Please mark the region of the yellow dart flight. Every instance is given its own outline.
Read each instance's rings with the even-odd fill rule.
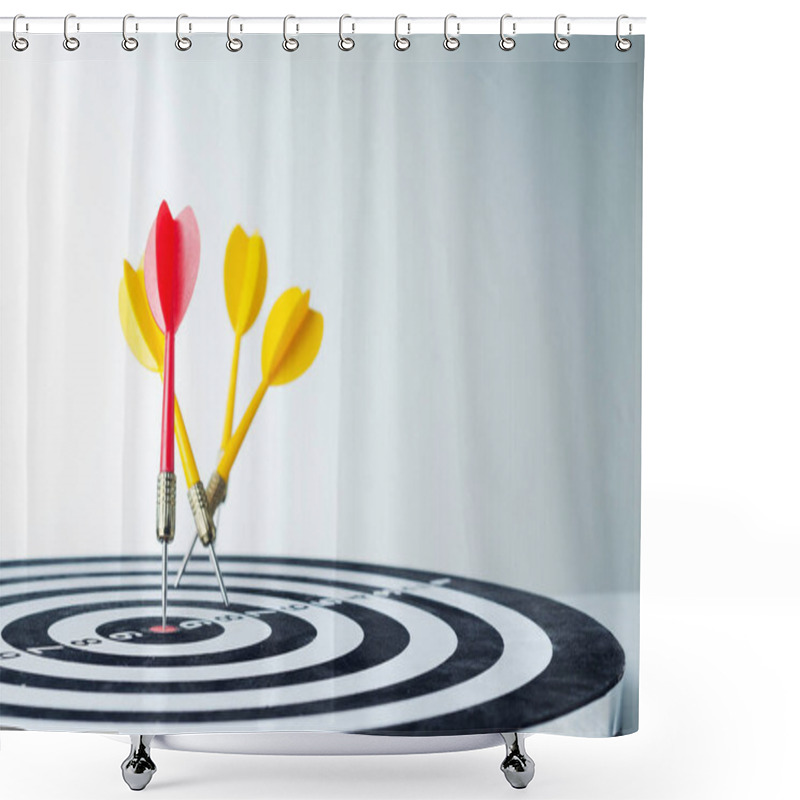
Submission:
[[[260,311],[267,287],[268,269],[266,249],[262,238],[257,231],[248,236],[241,226],[237,225],[230,235],[226,250],[224,266],[224,285],[227,310],[234,333],[234,344],[224,426],[221,447],[225,447],[232,434],[233,420],[241,338],[254,324]]]

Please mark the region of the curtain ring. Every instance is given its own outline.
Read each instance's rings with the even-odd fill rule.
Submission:
[[[555,34],[554,48],[561,52],[566,51],[570,45],[569,39],[560,36],[558,29],[559,20],[568,18],[566,14],[560,14],[555,17],[554,26],[554,36]],[[567,26],[567,36],[570,32],[570,24],[568,21]]]
[[[25,19],[25,15],[18,14],[13,18],[12,29],[12,48],[18,52],[23,52],[28,48],[29,44],[28,40],[25,38],[18,35],[17,28],[18,20]]]
[[[136,38],[128,36],[127,31],[127,23],[129,19],[134,19],[134,15],[130,14],[126,14],[123,18],[122,23],[122,40],[121,45],[124,50],[131,52],[137,49],[139,44],[138,40]]]
[[[77,18],[75,14],[67,14],[64,19],[64,37],[63,46],[67,51],[76,51],[80,45],[80,42],[78,38],[69,35],[68,26],[69,20]],[[79,30],[79,28],[76,23],[76,29]]]
[[[399,35],[399,21],[402,19],[408,19],[406,15],[402,14],[395,17],[395,38],[394,47],[399,51],[403,51],[408,50],[411,44],[410,39]],[[410,24],[407,22],[408,34],[410,34]]]
[[[192,47],[192,40],[188,37],[182,35],[180,31],[180,24],[182,19],[188,19],[188,14],[179,14],[176,19],[176,38],[175,47],[181,51],[186,51]],[[191,31],[191,24],[188,29]]]
[[[448,24],[450,19],[457,19],[457,15],[453,14],[447,14],[444,20],[444,38],[443,45],[446,50],[451,51],[457,50],[460,45],[460,41],[457,36],[451,36],[448,31]],[[457,23],[457,35],[460,30],[460,23]]]
[[[243,46],[242,39],[232,37],[231,32],[231,24],[234,19],[239,19],[238,15],[232,15],[228,17],[227,26],[227,38],[226,47],[231,52],[237,52],[241,50]]]
[[[630,50],[632,46],[631,40],[621,36],[621,26],[620,24],[623,19],[629,19],[628,15],[621,15],[617,18],[616,25],[616,36],[617,40],[615,44],[616,49],[621,52],[626,52]],[[632,29],[632,27],[629,23],[629,36]]]
[[[345,19],[353,19],[349,14],[343,14],[339,20],[339,39],[338,46],[343,51],[349,51],[353,49],[355,45],[354,39],[350,37],[344,37],[343,32],[343,24]],[[355,30],[355,24],[351,22],[353,33]]]
[[[505,34],[504,29],[504,24],[506,19],[512,19],[512,14],[503,14],[500,19],[500,40],[499,45],[502,50],[509,51],[515,47],[516,43],[515,39],[511,36]],[[512,25],[512,32],[516,33],[516,26],[514,22]]]
[[[283,41],[282,46],[285,51],[290,52],[296,51],[299,47],[299,42],[297,38],[288,38],[288,24],[289,20],[297,19],[292,15],[288,15],[284,18],[283,29]]]

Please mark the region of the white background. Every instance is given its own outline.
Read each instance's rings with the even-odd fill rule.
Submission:
[[[800,554],[797,501],[800,478],[800,349],[800,259],[797,254],[798,173],[794,36],[800,23],[800,10],[793,4],[692,3],[682,0],[622,5],[572,0],[568,8],[548,4],[499,6],[496,2],[418,2],[406,5],[351,0],[346,7],[301,0],[285,6],[238,0],[236,7],[196,0],[191,5],[141,0],[131,4],[84,0],[80,7],[31,0],[31,6],[3,10],[32,16],[65,14],[212,15],[442,15],[453,12],[463,16],[535,15],[614,16],[620,13],[648,17],[645,76],[644,207],[642,624],[640,733],[620,740],[585,740],[537,735],[528,742],[539,769],[528,792],[539,798],[693,798],[796,797],[798,782],[794,764],[800,704],[795,657],[800,601],[796,575]],[[511,791],[498,771],[500,749],[472,753],[407,757],[298,758],[209,756],[156,751],[159,771],[147,793],[168,800],[214,798],[472,798],[508,797]],[[60,734],[3,733],[0,742],[0,790],[5,798],[103,798],[128,796],[118,772],[126,747],[102,737]]]

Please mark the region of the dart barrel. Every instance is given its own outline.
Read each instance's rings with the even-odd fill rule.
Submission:
[[[211,476],[208,482],[206,490],[207,504],[210,515],[213,516],[218,506],[224,502],[227,494],[227,483],[216,470]]]
[[[188,497],[197,533],[204,546],[207,546],[215,540],[216,532],[215,526],[208,505],[206,491],[202,483],[199,481],[191,486],[188,491]]]
[[[176,519],[176,475],[171,472],[160,472],[157,481],[156,531],[158,540],[162,542],[171,543],[175,537]]]

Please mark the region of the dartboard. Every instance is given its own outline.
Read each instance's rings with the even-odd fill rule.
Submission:
[[[448,734],[525,730],[576,710],[607,694],[622,679],[625,655],[612,633],[586,614],[542,596],[491,583],[410,569],[323,560],[242,556],[222,560],[231,605],[222,606],[213,574],[194,566],[170,597],[168,625],[162,629],[160,613],[160,563],[158,558],[132,556],[13,561],[0,564],[0,720],[4,726],[25,729],[171,733],[188,732],[320,730],[384,734]]]

